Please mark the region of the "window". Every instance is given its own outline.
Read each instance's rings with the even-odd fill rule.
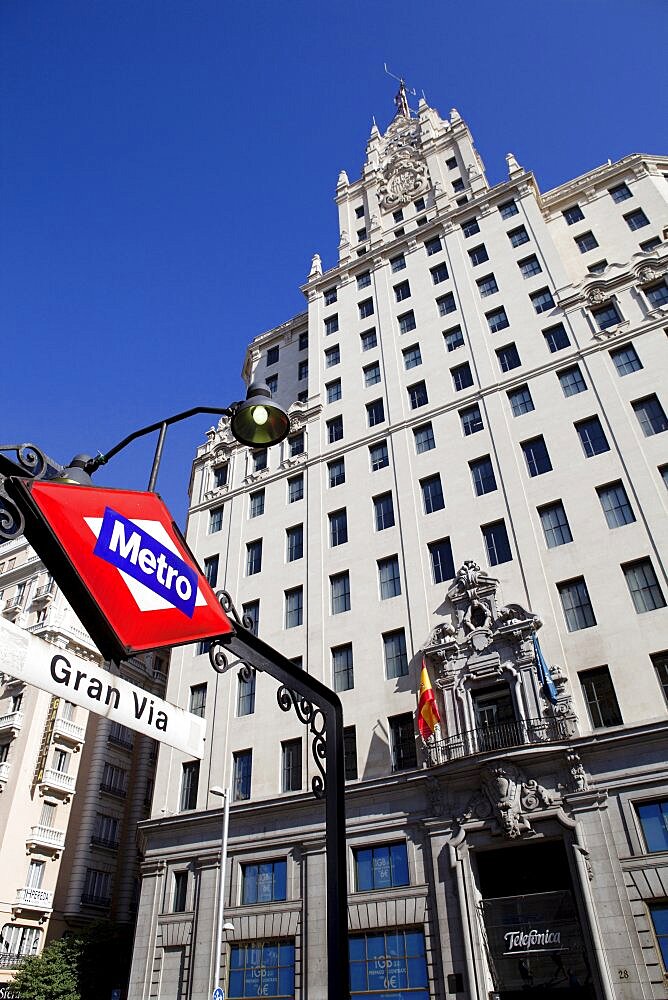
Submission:
[[[346,509],[345,508],[332,512],[328,515],[329,523],[330,546],[334,547],[348,542],[347,521],[347,516]]]
[[[621,316],[615,304],[609,303],[592,309],[592,315],[599,329],[602,330],[608,329],[620,323],[621,321]]]
[[[529,295],[536,313],[540,314],[553,308],[555,304],[551,293],[548,288],[543,288]]]
[[[361,345],[362,351],[366,351],[375,348],[377,345],[377,337],[375,328],[371,328],[360,335]]]
[[[462,222],[461,226],[464,237],[467,238],[480,232],[480,228],[477,219],[473,218]]]
[[[345,462],[344,457],[330,461],[327,466],[328,470],[328,485],[330,489],[345,482]]]
[[[464,190],[464,182],[462,178],[456,178],[452,183],[452,188],[455,193],[460,192]]]
[[[252,755],[251,748],[233,753],[233,782],[232,797],[233,801],[238,801],[249,800],[251,793]]]
[[[325,350],[324,354],[325,360],[325,367],[328,368],[332,367],[340,363],[340,350],[339,345],[333,345],[333,346]]]
[[[221,464],[213,469],[213,479],[215,488],[221,488],[227,485],[228,479],[228,463]]]
[[[237,709],[236,713],[237,717],[242,717],[254,714],[255,710],[256,678],[256,673],[254,668],[247,672],[243,670],[239,670],[237,681]]]
[[[288,503],[296,502],[304,498],[304,477],[302,472],[298,475],[287,479]]]
[[[262,540],[261,539],[250,542],[246,546],[247,553],[246,560],[246,576],[254,575],[261,572],[262,564]]]
[[[444,498],[441,481],[439,472],[433,475],[420,480],[424,510],[425,514],[429,514],[445,508]]]
[[[542,436],[539,436],[530,440],[521,443],[522,450],[525,458],[528,472],[530,477],[534,477],[551,471],[552,467],[548,451]]]
[[[581,253],[586,253],[598,247],[599,245],[591,230],[579,235],[574,238],[577,246]]]
[[[623,571],[635,609],[638,614],[648,612],[666,606],[666,602],[662,592],[653,567],[649,558],[643,558],[622,566]]]
[[[457,168],[457,161],[455,157],[451,157],[446,160],[446,165],[450,171]]]
[[[380,597],[381,600],[392,598],[401,594],[401,583],[398,557],[395,555],[377,561],[378,570]]]
[[[253,601],[247,602],[242,605],[243,616],[249,620],[249,629],[253,634],[258,635],[259,633],[259,619],[260,603],[258,599]]]
[[[494,274],[490,274],[476,281],[481,297],[486,297],[499,291],[498,286]]]
[[[299,361],[298,366],[298,380],[301,381],[308,379],[308,361],[307,359]]]
[[[639,247],[644,252],[650,252],[660,246],[662,241],[660,237],[656,236],[651,238],[648,240],[640,242]]]
[[[449,276],[446,264],[442,262],[429,269],[430,271],[433,284],[437,284],[447,280]]]
[[[403,253],[401,253],[390,259],[390,267],[392,273],[396,273],[406,268],[406,264],[405,257]]]
[[[484,262],[490,259],[489,258],[486,248],[484,244],[481,244],[467,251],[473,266],[477,266]]]
[[[392,493],[388,492],[373,498],[374,518],[375,528],[377,532],[394,526],[395,522]]]
[[[514,200],[511,199],[499,205],[498,208],[501,218],[505,220],[520,213]]]
[[[235,944],[231,946],[229,984],[227,995],[228,1000],[241,998],[258,997],[258,988],[264,991],[263,995],[284,998],[294,998],[295,968],[295,949],[294,940],[257,940],[248,944]]]
[[[578,365],[576,364],[558,372],[558,377],[564,396],[567,397],[586,391],[587,387]]]
[[[275,901],[285,901],[287,897],[287,863],[285,859],[254,863],[241,864],[242,893],[241,904],[246,905]]]
[[[460,419],[464,435],[468,436],[484,429],[484,425],[478,403],[473,405],[459,411]]]
[[[399,333],[404,334],[413,330],[416,329],[416,323],[413,311],[412,309],[398,317]]]
[[[428,977],[424,935],[423,930],[405,930],[401,929],[350,935],[351,981],[351,997],[367,997],[372,1000],[382,997],[412,998],[412,1000],[428,1000]],[[461,974],[448,974],[448,981],[450,992],[463,987]],[[395,992],[384,985],[390,981],[399,982],[400,992]],[[400,970],[396,975],[393,970]]]
[[[408,674],[408,662],[404,629],[401,629],[383,634],[384,657],[385,663],[385,673],[387,679],[395,679]]]
[[[9,746],[10,746],[9,742],[2,742],[0,745],[0,763],[4,763],[8,760]]]
[[[357,230],[357,235],[358,241],[362,242],[362,241],[366,240],[367,236],[367,231],[366,227],[362,227]]]
[[[344,772],[346,781],[356,780],[358,776],[357,761],[356,730],[354,725],[344,727],[343,737],[344,739]]]
[[[450,369],[453,385],[455,391],[460,391],[473,385],[473,377],[470,368],[469,363],[466,362],[451,369]]]
[[[595,626],[597,622],[593,611],[584,577],[580,577],[566,582],[557,584],[557,588],[560,596],[568,631],[571,632]]]
[[[636,520],[621,480],[596,489],[606,520],[608,527],[612,529],[632,523]]]
[[[516,248],[524,244],[529,241],[529,237],[524,226],[522,225],[508,232],[508,237],[512,247]]]
[[[252,456],[253,470],[256,472],[261,471],[267,468],[267,448],[261,448],[252,452]]]
[[[179,807],[180,811],[193,810],[197,808],[197,799],[200,765],[200,761],[190,761],[182,764],[182,775],[180,805]]]
[[[490,332],[495,333],[502,329],[509,327],[509,321],[504,307],[500,307],[485,314],[489,326]]]
[[[69,752],[59,748],[55,748],[53,756],[52,765],[53,769],[62,774],[68,774],[71,757]],[[19,699],[17,704],[16,697],[12,699],[12,711],[19,711],[21,703]]]
[[[484,456],[479,459],[469,462],[475,496],[480,496],[496,490],[497,488],[493,466],[489,456]]]
[[[204,559],[204,576],[211,587],[215,589],[218,580],[219,560],[218,554]]]
[[[508,397],[512,413],[516,417],[522,415],[535,409],[528,385],[523,385],[514,390],[508,392]]]
[[[124,769],[106,762],[104,763],[103,772],[100,788],[103,791],[121,798],[126,797],[128,778],[128,772]]]
[[[585,456],[588,458],[610,450],[603,428],[598,417],[596,416],[578,422],[574,425],[579,437]]]
[[[428,396],[425,383],[423,380],[408,387],[407,386],[410,408],[415,409],[428,404]]]
[[[387,446],[387,442],[384,440],[369,447],[370,461],[371,471],[377,471],[389,465],[389,458]]]
[[[444,295],[436,299],[439,315],[443,316],[456,311],[456,302],[453,293],[449,292]]]
[[[632,402],[632,406],[637,417],[644,435],[647,437],[660,433],[668,429],[668,423],[663,409],[656,395],[654,394],[643,399]]]
[[[456,326],[444,332],[444,340],[447,351],[451,352],[464,345],[464,338],[460,326]]]
[[[298,345],[298,351],[308,350],[308,332],[306,331],[299,334]]]
[[[649,221],[646,215],[641,209],[637,209],[623,216],[630,230],[635,231],[648,225],[649,225]]]
[[[337,300],[337,288],[335,287],[324,290],[324,305],[328,306],[335,303]]]
[[[267,354],[266,361],[267,367],[278,363],[279,357],[279,346],[273,346],[268,349]]]
[[[354,850],[355,876],[355,885],[356,891],[361,892],[403,886],[407,886],[409,882],[407,847],[405,842],[379,846]],[[395,948],[388,948],[388,954],[395,955]]]
[[[545,340],[550,352],[555,353],[570,346],[570,341],[562,322],[555,325],[542,331]]]
[[[573,538],[563,505],[561,501],[557,501],[548,505],[541,507],[538,511],[548,549],[572,542]]]
[[[668,800],[659,800],[661,801],[637,803],[636,808],[641,825],[646,846],[648,852],[657,852],[668,851]],[[666,920],[665,935],[668,940],[668,922]]]
[[[326,421],[328,440],[330,444],[342,439],[343,437],[343,415],[339,415]]]
[[[222,506],[213,509],[210,511],[209,520],[209,533],[216,533],[222,530],[223,520],[223,512],[224,508]]]
[[[405,369],[409,370],[422,364],[421,354],[419,345],[416,344],[402,350]]]
[[[302,787],[302,740],[299,738],[281,742],[282,756],[282,792],[299,791]]]
[[[381,379],[380,365],[378,361],[376,361],[371,363],[363,368],[364,384],[366,388],[374,385],[380,383]]]
[[[576,204],[566,209],[562,213],[568,225],[572,225],[584,219],[584,215],[579,205]]]
[[[504,373],[509,371],[521,365],[520,357],[515,344],[511,343],[496,350],[496,353],[500,369]]]
[[[297,394],[297,400],[301,402],[306,402],[308,399],[308,389],[299,390]]]
[[[363,319],[368,317],[374,313],[374,307],[373,300],[369,298],[358,303],[359,318]]]
[[[111,901],[111,886],[112,876],[110,872],[92,868],[87,868],[86,870],[81,900],[83,904],[107,906]]]
[[[173,879],[172,912],[176,913],[185,911],[187,907],[188,875],[187,871],[174,872]]]
[[[324,319],[325,333],[326,335],[330,335],[338,331],[339,327],[338,314],[334,314]]]
[[[622,724],[622,719],[612,681],[607,666],[604,666],[580,672],[579,677],[591,724],[594,729],[603,728]]]
[[[664,278],[659,282],[644,288],[644,291],[650,305],[654,309],[668,305],[668,284]]]
[[[587,266],[589,267],[587,269],[590,274],[598,275],[596,274],[601,274],[605,271],[608,266],[608,263],[606,259],[603,259]]]
[[[385,420],[384,407],[383,399],[378,399],[366,404],[367,418],[368,426],[372,427],[377,425]]]
[[[340,573],[330,576],[331,615],[343,613],[350,610],[351,606],[349,572],[345,571]]]
[[[404,713],[388,719],[390,733],[393,771],[397,771],[417,767],[417,757],[412,713]]]
[[[265,489],[261,489],[254,492],[249,495],[249,518],[254,518],[263,514],[265,509]]]
[[[370,271],[364,271],[356,277],[357,287],[359,291],[371,285],[371,276]]]
[[[119,844],[119,828],[120,822],[117,817],[104,813],[96,813],[92,836],[92,842],[100,846],[111,848],[118,848]],[[55,816],[52,815],[50,820],[45,816],[43,811],[40,821],[41,825],[49,827],[54,827]],[[56,807],[53,805],[45,804],[43,810],[49,810],[54,814]]]
[[[338,692],[353,689],[354,685],[353,658],[352,643],[345,643],[347,644],[332,648],[332,670],[334,686],[334,690]]]
[[[285,629],[301,626],[303,623],[303,587],[300,586],[295,588],[285,591]]]
[[[288,562],[297,560],[303,558],[303,525],[299,524],[289,528],[286,531],[286,536],[287,550],[286,554]]]
[[[492,566],[513,560],[505,522],[501,520],[485,525],[481,526],[481,530],[486,549],[489,566]]]
[[[405,280],[394,286],[395,299],[398,303],[408,298],[411,294],[409,281]]]
[[[326,395],[327,403],[330,404],[339,400],[342,398],[342,390],[341,379],[339,378],[326,384]]]
[[[276,393],[278,389],[278,374],[276,373],[269,376],[265,379],[265,383],[267,388],[272,395]]]
[[[189,709],[190,713],[202,718],[205,716],[207,685],[206,683],[201,683],[190,687],[190,696]]]
[[[425,207],[425,198],[421,197],[414,201],[414,205],[416,212],[420,212],[424,211]]]
[[[430,556],[432,572],[432,577],[434,584],[442,583],[453,578],[455,574],[450,538],[445,538],[427,544]]]
[[[614,203],[620,203],[632,197],[632,194],[626,183],[622,183],[609,189],[608,190],[611,197]]]
[[[404,220],[404,214],[402,209],[398,209],[393,212],[393,220],[396,225]]]
[[[668,653],[662,653],[652,654],[651,658],[656,671],[659,682],[662,688],[667,705],[668,703]]]
[[[38,951],[42,932],[40,928],[12,923],[3,925],[1,934],[2,950],[9,963],[6,967],[10,968],[18,964],[18,960],[24,957],[36,955]]]
[[[429,451],[435,448],[435,440],[431,423],[428,423],[413,429],[416,453],[419,454]]]

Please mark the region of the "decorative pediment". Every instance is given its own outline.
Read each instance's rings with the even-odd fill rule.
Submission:
[[[523,836],[534,836],[529,815],[554,804],[553,796],[544,786],[532,779],[527,779],[522,770],[510,761],[502,760],[481,769],[481,787],[470,799],[457,821],[460,826],[475,820],[489,823],[493,833],[500,833],[512,839]]]

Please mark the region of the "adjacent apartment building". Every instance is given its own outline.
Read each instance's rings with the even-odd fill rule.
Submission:
[[[139,860],[136,835],[137,823],[149,814],[157,753],[155,741],[9,676],[0,673],[0,985],[9,981],[24,956],[39,954],[47,941],[102,917],[123,924],[134,923],[138,898]],[[54,648],[99,663],[100,655],[46,569],[23,536],[0,543],[0,615],[54,644]],[[164,695],[167,672],[166,657],[152,654],[123,663],[121,673],[127,680],[160,696]]]
[[[445,119],[423,101],[413,114],[401,87],[394,118],[383,133],[373,125],[360,178],[341,172],[336,189],[340,236],[337,264],[325,271],[317,254],[304,287],[307,311],[252,340],[243,368],[245,379],[265,382],[293,416],[290,438],[266,452],[236,445],[224,420],[211,430],[193,461],[187,538],[213,585],[228,590],[260,636],[339,693],[344,707],[351,991],[354,997],[425,1000],[537,997],[631,1000],[668,997],[668,661],[667,506],[668,158],[634,153],[542,193],[535,176],[508,153],[506,179],[491,187],[467,125],[455,110]],[[326,977],[323,808],[309,790],[317,770],[307,729],[277,704],[275,681],[233,665],[223,675],[212,671],[205,644],[173,653],[167,699],[207,717],[207,753],[200,763],[162,746],[151,820],[140,824],[145,856],[130,1000],[205,1000],[219,982],[230,999],[255,996],[324,1000]],[[232,801],[226,874],[221,965],[215,968],[222,813],[211,787],[230,787]],[[433,736],[419,738],[414,716],[423,661],[430,676],[441,721]]]

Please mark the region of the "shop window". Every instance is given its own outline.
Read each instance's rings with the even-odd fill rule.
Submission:
[[[383,997],[389,1000],[395,996],[400,1000],[430,1000],[424,933],[420,930],[397,930],[351,935],[349,942],[351,998],[362,997],[372,1000]]]
[[[293,998],[295,994],[295,946],[293,941],[271,940],[232,945],[230,955],[230,970],[227,997],[231,1000],[261,996],[268,997]]]
[[[668,902],[662,902],[649,904],[649,911],[662,960],[664,971],[668,973]]]

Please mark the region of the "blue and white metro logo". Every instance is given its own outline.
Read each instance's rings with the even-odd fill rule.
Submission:
[[[94,553],[128,576],[141,584],[163,601],[192,618],[198,594],[198,573],[173,551],[137,523],[129,520],[108,506],[102,518]]]

